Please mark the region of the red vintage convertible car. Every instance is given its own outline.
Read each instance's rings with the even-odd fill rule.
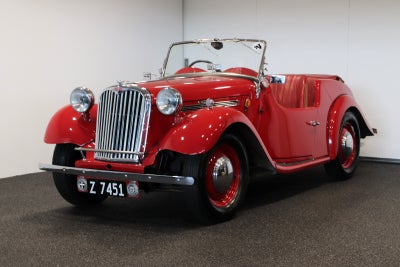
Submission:
[[[175,43],[171,45],[163,65],[161,76],[156,80],[140,82],[121,82],[104,90],[95,105],[93,92],[84,87],[75,88],[71,95],[71,104],[59,110],[50,121],[44,138],[46,143],[56,144],[52,164],[40,164],[40,169],[53,172],[55,185],[64,199],[77,206],[95,205],[111,196],[137,198],[141,192],[150,192],[154,190],[180,190],[185,193],[189,207],[199,219],[209,222],[217,222],[231,218],[244,198],[249,180],[256,176],[293,172],[317,165],[325,165],[328,174],[335,179],[343,180],[352,177],[357,166],[360,148],[360,139],[374,134],[375,130],[370,128],[360,108],[349,89],[340,77],[333,75],[268,75],[264,74],[266,42],[262,40],[240,39],[202,39],[193,41]]]

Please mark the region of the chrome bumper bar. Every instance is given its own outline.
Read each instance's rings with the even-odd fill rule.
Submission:
[[[177,185],[185,185],[190,186],[194,184],[194,177],[179,176],[175,176],[152,174],[145,174],[125,172],[121,172],[101,170],[71,167],[39,163],[39,169],[41,170],[59,173],[74,175],[80,175],[88,177],[108,179],[113,179],[122,181],[133,180],[131,181],[147,182],[164,184]]]

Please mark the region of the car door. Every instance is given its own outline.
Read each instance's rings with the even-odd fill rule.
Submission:
[[[285,83],[277,84],[272,83],[266,95],[267,109],[269,112],[263,120],[267,122],[264,129],[260,124],[260,130],[265,138],[267,147],[272,158],[279,163],[293,163],[304,161],[312,160],[314,156],[316,135],[320,135],[320,130],[321,124],[318,120],[318,114],[319,94],[317,88],[307,81],[306,75],[287,75]]]

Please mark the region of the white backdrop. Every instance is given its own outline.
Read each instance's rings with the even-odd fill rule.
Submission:
[[[49,119],[61,107],[69,103],[69,94],[73,88],[84,85],[92,89],[96,95],[103,89],[119,80],[140,80],[144,71],[154,71],[161,66],[170,43],[182,39],[182,0],[137,0],[133,1],[119,0],[0,0],[0,115],[1,134],[0,143],[0,177],[5,177],[38,171],[38,162],[50,162],[54,146],[43,144],[43,136]]]
[[[281,0],[277,1],[269,0],[184,0],[184,39],[215,37],[236,37],[265,39],[268,43],[267,60],[271,73],[323,73],[340,75],[351,88],[371,125],[379,130],[378,136],[365,139],[362,143],[362,156],[400,159],[400,145],[398,136],[400,125],[397,117],[400,113],[400,92],[397,79],[400,59],[400,1],[394,0],[371,1],[367,0]]]

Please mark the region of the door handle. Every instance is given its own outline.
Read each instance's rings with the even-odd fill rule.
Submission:
[[[320,125],[320,123],[316,121],[308,121],[310,122],[306,122],[306,124],[311,126],[315,127],[319,125]]]

